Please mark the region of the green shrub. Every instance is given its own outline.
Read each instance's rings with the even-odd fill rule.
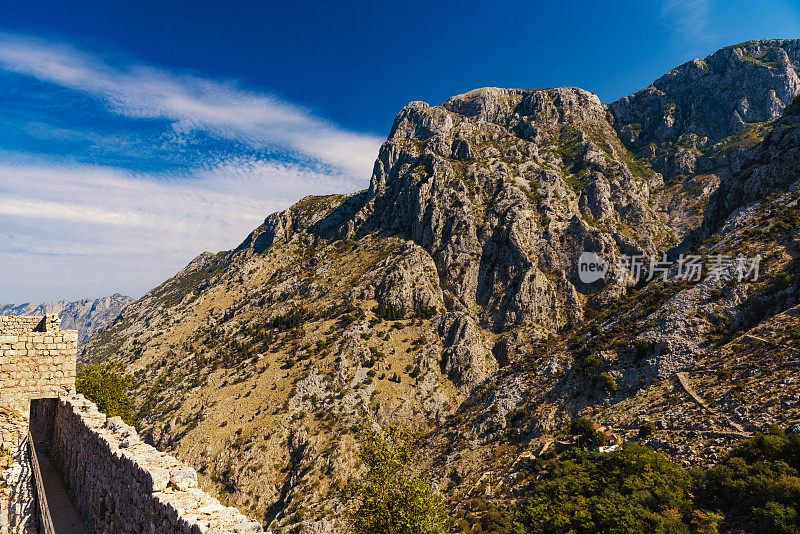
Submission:
[[[719,534],[721,522],[724,532],[800,534],[800,434],[789,434],[774,424],[767,431],[734,446],[717,466],[692,476],[680,466],[648,448],[632,442],[625,443],[612,453],[602,453],[575,447],[557,457],[538,464],[535,480],[517,503],[503,511],[485,503],[470,504],[470,509],[482,511],[479,532],[501,534],[551,533],[555,534],[648,533]],[[572,433],[591,439],[594,434],[592,422],[586,418],[576,418],[571,424]],[[640,429],[640,435],[650,435],[655,426],[648,421]]]
[[[355,501],[355,509],[348,517],[351,529],[356,534],[444,534],[445,517],[443,504],[440,498],[432,492],[427,482],[412,473],[411,466],[416,450],[416,439],[407,432],[388,427],[385,438],[376,432],[370,431],[361,436],[359,458],[366,464],[367,470],[361,481],[354,485],[349,493]]]
[[[756,433],[753,439],[742,442],[733,448],[719,464],[705,473],[697,489],[698,503],[706,507],[721,510],[727,516],[741,520],[743,516],[752,523],[752,531],[757,532],[783,534],[800,534],[800,434],[786,434],[780,427],[773,425],[766,434]]]
[[[430,307],[423,305],[416,306],[414,311],[414,315],[420,318],[427,319],[432,318],[437,315],[438,311],[436,307]]]
[[[82,369],[76,378],[76,391],[95,403],[101,411],[109,417],[120,416],[127,424],[134,424],[136,420],[135,410],[133,401],[129,394],[130,385],[130,378],[122,374],[122,365],[98,364]]]
[[[400,307],[395,306],[390,304],[379,303],[373,310],[373,311],[377,317],[388,320],[394,320],[403,319],[406,314],[405,310]]]
[[[357,320],[355,316],[352,314],[348,313],[341,316],[340,320],[342,328],[345,328]]]
[[[716,372],[716,376],[721,380],[726,381],[731,379],[733,374],[732,370],[728,368],[721,368],[723,369],[718,369]]]
[[[592,421],[584,417],[571,420],[570,430],[573,435],[577,435],[579,439],[579,444],[583,447],[595,447],[605,444],[605,435],[601,432],[594,430]]]
[[[609,392],[616,392],[618,389],[617,383],[613,377],[607,373],[600,373],[600,378],[602,386]]]
[[[271,322],[271,327],[276,329],[281,332],[291,330],[303,326],[307,322],[313,319],[313,314],[304,308],[302,307],[295,307],[286,313],[275,317]]]
[[[656,424],[651,421],[646,421],[640,426],[639,431],[639,437],[643,438],[651,435],[656,431]]]
[[[597,354],[589,354],[582,362],[582,366],[585,372],[591,372],[597,370],[602,364],[601,360]]]

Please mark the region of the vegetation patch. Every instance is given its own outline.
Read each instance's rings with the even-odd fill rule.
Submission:
[[[384,435],[371,431],[361,436],[359,457],[367,468],[366,474],[350,489],[349,494],[355,508],[348,518],[353,534],[444,534],[445,518],[442,499],[434,494],[426,481],[413,473],[412,466],[417,446],[417,438],[409,432],[389,427]]]
[[[113,364],[98,364],[83,368],[76,378],[76,391],[95,403],[100,411],[110,417],[119,416],[127,423],[133,425],[136,421],[136,414],[133,401],[129,393],[131,383],[130,378],[123,374],[124,370],[122,364],[117,363]]]

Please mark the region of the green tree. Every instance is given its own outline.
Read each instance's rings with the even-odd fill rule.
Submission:
[[[724,516],[722,514],[705,510],[699,509],[694,511],[691,521],[692,533],[695,534],[719,534],[719,523],[723,520]]]
[[[349,519],[352,532],[356,534],[443,534],[445,520],[443,503],[426,482],[411,471],[411,466],[416,450],[416,439],[408,431],[387,427],[385,439],[380,433],[369,431],[361,436],[359,456],[368,469],[361,481],[352,488],[352,494],[357,504]]]
[[[651,421],[646,421],[642,423],[639,429],[639,437],[644,438],[653,434],[656,430],[656,425]]]
[[[606,390],[610,392],[615,392],[618,390],[618,386],[614,378],[606,372],[600,374],[600,379],[601,383]]]
[[[110,417],[119,416],[128,424],[134,424],[136,419],[134,404],[129,394],[130,384],[130,379],[122,373],[121,365],[105,364],[97,364],[82,369],[76,378],[76,391],[95,403],[101,412]]]
[[[787,434],[780,427],[771,426],[766,433],[756,433],[753,439],[742,442],[730,450],[719,464],[705,473],[697,489],[698,503],[704,507],[720,510],[728,517],[739,522],[743,520],[750,522],[749,531],[780,534],[800,534],[800,434]]]
[[[684,469],[648,448],[628,442],[612,453],[604,454],[578,449],[566,453],[544,479],[533,487],[521,508],[516,510],[514,534],[547,532],[555,534],[644,533],[689,533],[692,520],[702,528],[694,531],[710,534],[720,518],[712,514],[695,515],[689,492],[693,480]]]
[[[605,436],[602,432],[594,430],[594,425],[592,421],[584,417],[572,419],[570,429],[571,433],[578,436],[580,446],[590,448],[604,445],[606,440]]]

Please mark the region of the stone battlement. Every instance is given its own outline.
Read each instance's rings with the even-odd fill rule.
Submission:
[[[13,334],[18,334],[32,332],[60,331],[60,319],[57,314],[48,314],[45,316],[0,316],[0,335]]]
[[[197,487],[197,474],[194,469],[142,442],[135,429],[116,417],[108,418],[91,402],[75,392],[76,364],[78,332],[62,331],[56,314],[43,317],[0,316],[0,415],[7,413],[6,419],[0,418],[0,438],[13,457],[12,466],[1,473],[0,479],[14,488],[10,503],[0,499],[0,514],[9,517],[10,521],[0,520],[0,529],[20,534],[34,532],[33,519],[34,501],[27,448],[23,446],[24,429],[29,423],[39,448],[40,438],[50,460],[58,471],[77,512],[91,532],[131,532],[153,534],[244,534],[264,531],[259,523],[251,521],[234,508],[227,507]]]
[[[57,315],[49,314],[43,317],[0,316],[0,405],[5,406],[22,414],[27,415],[31,399],[60,397],[74,392],[76,373],[77,343],[78,335],[77,331],[60,331],[60,321]]]
[[[32,422],[49,445],[49,455],[59,471],[80,515],[92,532],[135,532],[158,534],[242,534],[262,532],[261,524],[251,521],[234,508],[225,506],[197,487],[197,472],[176,459],[142,442],[134,428],[126,424],[118,417],[107,418],[95,405],[79,394],[57,399],[43,399],[34,401],[31,414]]]

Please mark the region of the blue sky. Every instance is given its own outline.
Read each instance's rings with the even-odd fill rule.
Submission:
[[[309,194],[353,191],[366,187],[374,158],[399,108],[415,99],[437,104],[451,96],[482,86],[526,87],[579,86],[609,102],[644,87],[676,65],[734,43],[760,37],[800,38],[800,8],[791,1],[658,0],[630,2],[355,2],[186,1],[52,2],[0,0],[0,303],[94,297],[119,291],[137,297],[175,272],[203,250],[231,249],[267,215]]]

